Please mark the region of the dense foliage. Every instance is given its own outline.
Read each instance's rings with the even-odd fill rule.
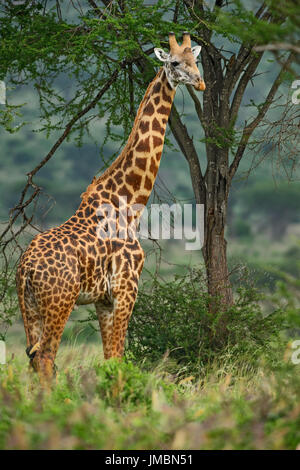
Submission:
[[[262,297],[252,288],[239,288],[236,296],[235,305],[225,311],[219,310],[218,314],[211,313],[209,307],[210,299],[206,292],[203,283],[203,274],[198,271],[193,271],[184,277],[178,277],[168,282],[161,282],[155,281],[151,287],[141,289],[138,298],[129,327],[129,334],[128,355],[139,363],[144,363],[150,367],[167,355],[171,361],[174,370],[201,375],[216,361],[220,365],[230,357],[235,358],[234,362],[237,367],[246,371],[256,367],[262,356],[271,363],[275,360],[281,343],[279,334],[287,327],[288,319],[283,309],[275,309],[269,314],[264,313],[261,306]]]

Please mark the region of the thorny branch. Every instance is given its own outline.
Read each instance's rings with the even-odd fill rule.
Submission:
[[[264,118],[260,125],[261,138],[256,138],[254,143],[250,145],[254,155],[251,165],[244,176],[247,176],[267,158],[271,159],[274,172],[274,179],[276,178],[275,174],[277,174],[279,166],[284,173],[287,180],[292,181],[299,167],[300,125],[300,112],[299,107],[294,105],[289,99],[285,104],[278,104],[276,108],[280,108],[280,119],[275,121]]]
[[[279,73],[270,90],[264,103],[261,107],[256,117],[248,124],[245,127],[233,161],[230,167],[229,172],[229,177],[231,181],[235,174],[245,150],[250,137],[253,133],[256,128],[265,116],[269,108],[273,101],[279,87],[282,81],[282,77],[284,72],[288,68],[291,63],[293,59],[293,53],[291,53]]]

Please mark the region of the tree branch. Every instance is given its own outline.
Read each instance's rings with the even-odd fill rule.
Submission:
[[[259,52],[262,51],[270,51],[285,50],[294,52],[299,54],[300,52],[300,47],[294,44],[286,43],[276,43],[274,44],[270,44],[262,45],[254,47],[254,50]]]
[[[249,44],[243,43],[240,48],[236,58],[234,54],[231,58],[229,64],[232,66],[227,68],[226,76],[224,81],[224,85],[228,91],[228,96],[230,96],[243,70],[251,59],[251,52],[254,48],[254,43]],[[265,1],[257,11],[255,15],[258,20],[262,14],[261,20],[267,20],[271,18],[270,12],[265,11],[266,7]]]
[[[234,96],[230,110],[230,121],[234,119],[237,115],[245,90],[249,82],[257,68],[260,62],[264,52],[260,52],[257,56],[252,59],[240,80],[236,91],[235,92]]]
[[[193,188],[197,205],[198,204],[203,204],[205,201],[205,188],[204,181],[197,153],[192,139],[189,135],[186,127],[182,122],[180,118],[179,114],[174,104],[173,104],[169,119],[170,127],[175,138],[187,161],[189,165]]]
[[[202,107],[200,102],[194,91],[192,86],[191,85],[187,85],[187,89],[194,103],[196,112],[197,112],[198,117],[201,122],[202,125],[205,129],[206,125],[206,121],[204,117]]]
[[[229,170],[229,177],[231,181],[235,174],[245,150],[250,137],[255,129],[264,117],[269,108],[273,101],[276,93],[281,83],[282,77],[285,71],[289,66],[293,60],[295,54],[291,53],[284,64],[272,86],[263,105],[261,107],[256,117],[252,121],[251,123],[245,126],[236,154],[232,163]]]

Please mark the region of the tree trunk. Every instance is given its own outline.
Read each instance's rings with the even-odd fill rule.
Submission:
[[[206,221],[207,224],[205,242],[202,251],[206,268],[207,275],[208,293],[212,298],[211,309],[215,311],[221,304],[225,307],[230,307],[233,303],[233,297],[232,290],[229,278],[229,273],[227,261],[227,243],[224,236],[224,230],[225,228],[223,219],[220,215],[208,214]]]
[[[233,304],[233,297],[232,290],[229,278],[229,273],[227,261],[227,243],[224,235],[225,231],[227,211],[229,187],[230,184],[228,176],[228,150],[219,148],[214,144],[207,144],[206,148],[208,159],[208,165],[205,177],[206,183],[205,218],[205,230],[204,245],[202,249],[207,275],[208,292],[212,299],[211,309],[215,311],[222,305],[226,308]]]

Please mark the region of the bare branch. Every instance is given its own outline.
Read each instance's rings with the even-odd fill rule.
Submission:
[[[236,118],[242,99],[244,95],[245,90],[248,84],[256,70],[260,62],[264,52],[259,52],[257,56],[252,59],[240,80],[236,91],[235,92],[230,111],[230,121]]]
[[[277,43],[273,44],[268,44],[254,47],[254,50],[259,52],[262,51],[273,51],[282,50],[291,51],[296,53],[300,53],[300,47],[296,45],[288,43]]]
[[[245,126],[236,154],[232,163],[229,170],[229,177],[231,181],[236,172],[240,162],[245,150],[250,137],[255,129],[264,117],[269,108],[273,101],[276,93],[281,83],[283,74],[287,68],[288,68],[294,57],[294,53],[291,53],[288,58],[278,75],[271,88],[264,103],[261,107],[256,117],[252,121],[252,122]]]
[[[205,128],[206,124],[206,120],[204,118],[202,107],[200,102],[194,91],[192,86],[191,85],[187,85],[187,88],[190,95],[193,100],[198,117],[201,122],[203,127]]]
[[[180,118],[179,114],[174,104],[173,104],[169,120],[170,127],[175,138],[187,161],[189,165],[193,188],[196,200],[198,204],[204,203],[205,199],[205,190],[204,181],[197,153],[192,139],[189,135],[186,126],[182,122]]]

